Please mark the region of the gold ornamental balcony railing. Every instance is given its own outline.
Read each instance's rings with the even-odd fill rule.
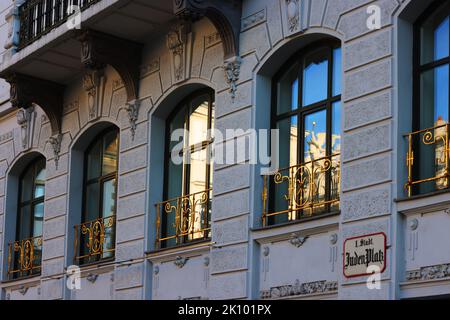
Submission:
[[[418,131],[405,135],[408,143],[408,149],[406,157],[406,165],[408,173],[408,180],[405,186],[409,197],[418,194],[445,189],[449,187],[450,173],[450,165],[449,161],[450,157],[450,142],[449,140],[450,126],[447,122],[431,128]]]
[[[75,226],[75,244],[74,244],[76,256],[75,257],[75,263],[84,264],[98,261],[107,258],[111,258],[114,256],[115,248],[115,234],[116,216],[108,216],[110,217],[100,218],[87,222]]]
[[[42,247],[42,236],[22,240],[14,241],[13,243],[9,243],[8,262],[8,268],[7,272],[10,279],[24,277],[39,273],[41,269]]]
[[[68,20],[68,17],[75,13],[75,10],[84,10],[93,4],[102,0],[29,0],[22,4],[19,8],[20,31],[19,38],[19,49],[22,49],[38,39],[43,35],[54,29]]]
[[[182,244],[197,240],[210,238],[210,217],[212,189],[194,193],[155,204],[156,210],[156,248],[168,247]]]
[[[338,211],[340,198],[340,155],[336,154],[331,156],[318,159],[299,164],[288,168],[282,169],[270,175],[263,175],[264,182],[262,198],[263,204],[262,224],[264,226],[301,219],[322,213]]]

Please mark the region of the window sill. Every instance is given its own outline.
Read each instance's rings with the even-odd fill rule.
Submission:
[[[394,202],[401,203],[401,202],[414,201],[414,200],[430,198],[435,196],[443,194],[450,193],[450,188],[445,189],[441,190],[426,193],[412,196],[410,197],[405,197],[397,199],[394,199]]]
[[[39,280],[41,276],[41,272],[40,272],[33,275],[26,276],[13,279],[7,279],[2,281],[1,283],[6,284],[16,283],[20,284],[20,282],[32,282],[33,279]]]
[[[254,232],[256,232],[274,229],[279,228],[281,228],[289,226],[296,225],[312,221],[318,220],[329,217],[335,216],[339,216],[340,214],[340,210],[336,211],[319,214],[309,217],[278,224],[263,227],[255,228],[251,228],[250,230]]]
[[[419,213],[423,214],[436,211],[449,209],[450,203],[449,195],[450,193],[450,189],[446,189],[429,193],[413,196],[408,198],[394,199],[395,204],[396,203],[398,212],[406,215],[411,214]]]
[[[185,251],[190,251],[190,249],[196,249],[200,247],[209,247],[211,244],[211,239],[205,239],[207,240],[202,239],[202,240],[195,241],[170,247],[153,250],[151,250],[144,253],[148,256],[154,256],[167,253],[168,254],[170,254],[174,252]]]

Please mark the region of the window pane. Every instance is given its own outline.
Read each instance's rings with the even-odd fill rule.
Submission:
[[[328,67],[327,50],[322,50],[315,52],[311,54],[305,58],[305,67],[303,77],[303,106],[307,106],[309,105],[326,99],[328,94]]]
[[[103,154],[103,164],[102,175],[106,175],[117,171],[117,165],[118,143],[118,135],[117,131],[112,131],[105,135],[104,139]]]
[[[18,222],[19,226],[18,231],[19,229],[19,233],[17,236],[17,240],[20,240],[27,239],[31,237],[31,207],[32,206],[29,205],[25,206],[20,209]]]
[[[43,217],[44,215],[44,203],[40,203],[34,206],[34,219],[33,224],[34,222],[33,231],[33,237],[37,237],[42,236]]]
[[[341,101],[333,103],[332,108],[332,154],[339,154],[341,151]]]
[[[341,88],[342,68],[342,52],[341,48],[336,48],[338,49],[334,49],[333,54],[333,96],[336,96],[341,94]]]
[[[166,138],[169,140],[169,153],[171,152],[173,148],[184,141],[184,136],[181,136],[178,140],[174,141],[172,141],[172,134],[175,130],[180,129],[185,129],[185,118],[186,112],[184,108],[183,108],[177,113],[176,113],[174,117],[171,121],[169,125],[169,137]],[[180,137],[179,136],[178,134],[176,138]]]
[[[102,140],[98,140],[92,147],[89,152],[87,156],[87,178],[88,180],[100,177],[101,175],[101,164],[102,144]]]
[[[435,49],[434,55],[435,55],[434,59],[439,60],[448,56],[449,56],[449,17],[447,17],[437,28],[435,31],[434,37]]]
[[[37,168],[37,174],[35,178],[35,184],[34,189],[35,187],[34,194],[34,199],[39,198],[44,196],[45,194],[45,183],[46,175],[45,164],[44,162],[40,162]]]
[[[103,187],[103,203],[102,205],[103,212],[102,218],[109,217],[115,215],[116,209],[116,179],[114,179],[104,182]]]
[[[448,64],[443,66],[439,67],[423,73],[421,77],[421,114],[420,116],[422,129],[433,127],[439,124],[443,121],[448,121],[449,117],[448,110],[449,110],[448,103],[449,91],[448,93],[449,83],[449,68]]]
[[[280,142],[279,149],[280,155],[279,164],[280,168],[290,167],[297,164],[297,156],[298,154],[297,149],[298,129],[297,116],[293,116],[282,120],[277,123],[277,128],[279,131],[279,138]]]
[[[87,184],[85,198],[86,196],[86,202],[84,216],[84,221],[82,222],[86,222],[94,220],[98,218],[100,214],[99,210],[100,194],[99,185],[98,183],[94,183],[89,185],[88,186]]]
[[[316,160],[326,156],[326,140],[327,136],[326,127],[327,114],[325,109],[321,111],[317,112],[306,116],[304,120],[304,126],[305,130],[304,135],[304,161],[307,162],[317,159]]]
[[[296,64],[290,68],[286,74],[281,78],[277,85],[277,100],[277,114],[282,114],[294,110],[298,108],[299,83],[298,78],[298,64]]]
[[[421,31],[421,64],[429,63],[449,56],[449,24],[450,4],[448,1],[438,9],[422,24]]]
[[[27,171],[24,175],[21,181],[21,202],[30,201],[32,198],[33,182],[34,168],[32,165]]]
[[[190,165],[189,193],[191,194],[203,191],[206,189],[206,168],[207,164],[206,159],[206,149],[195,152],[191,154]]]
[[[189,118],[189,145],[194,145],[202,142],[207,140],[208,125],[209,107],[209,103],[207,98],[203,97],[193,102],[192,108],[193,108]]]

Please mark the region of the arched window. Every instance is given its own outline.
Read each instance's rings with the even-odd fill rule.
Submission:
[[[339,211],[340,150],[341,144],[341,50],[338,42],[319,42],[301,51],[286,64],[274,78],[272,96],[272,129],[278,129],[280,142],[279,149],[279,170],[274,176],[265,176],[263,224],[267,225],[281,223],[328,212]]]
[[[449,156],[448,151],[450,146],[449,141],[449,115],[450,111],[449,104],[449,68],[450,62],[449,45],[450,41],[449,30],[450,0],[440,0],[433,3],[416,22],[414,39],[415,43],[414,64],[414,94],[413,133],[407,135],[408,143],[408,168],[409,174],[407,186],[409,195],[435,191],[449,187]]]
[[[95,138],[85,153],[84,174],[84,193],[82,217],[81,225],[75,227],[76,234],[75,239],[79,247],[77,259],[81,264],[99,261],[99,260],[113,257],[115,248],[115,228],[117,193],[118,151],[119,143],[119,130],[114,127],[103,132]]]
[[[23,173],[20,178],[19,185],[19,190],[18,209],[16,223],[16,233],[15,242],[9,245],[9,268],[8,272],[10,277],[14,278],[28,276],[39,273],[41,268],[42,234],[44,211],[45,185],[46,173],[46,160],[41,157],[31,163]]]
[[[214,99],[213,92],[207,91],[198,92],[183,101],[169,118],[166,124],[165,176],[164,189],[164,202],[156,205],[157,211],[157,247],[165,247],[181,244],[195,240],[206,239],[210,237],[210,208],[212,181],[211,150],[212,144],[212,129],[214,125]]]

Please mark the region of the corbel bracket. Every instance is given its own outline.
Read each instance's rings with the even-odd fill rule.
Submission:
[[[43,109],[50,121],[53,136],[60,133],[61,129],[61,124],[63,105],[64,86],[53,82],[18,73],[11,73],[5,76],[5,80],[10,84],[10,100],[13,107],[27,109],[31,108],[33,104],[36,104]]]
[[[143,46],[138,43],[99,32],[91,30],[85,30],[80,32],[78,38],[81,43],[81,62],[88,70],[98,70],[103,68],[107,65],[112,66],[120,75],[124,83],[127,94],[127,101],[135,101],[138,97],[139,81],[142,50]]]
[[[241,16],[242,2],[239,0],[231,0],[227,1],[221,0],[173,0],[173,6],[175,15],[181,19],[194,21],[203,17],[207,17],[215,26],[222,40],[224,48],[224,60],[239,56],[239,37],[241,25]]]

